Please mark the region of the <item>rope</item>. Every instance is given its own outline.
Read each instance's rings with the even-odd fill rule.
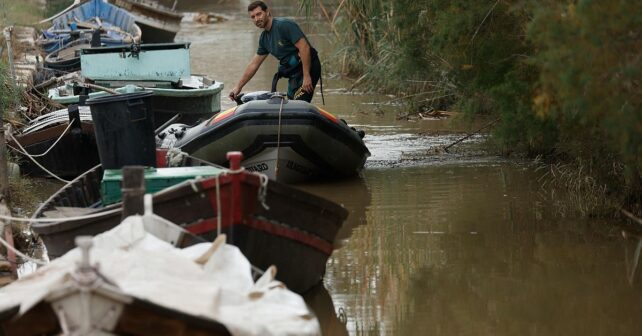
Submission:
[[[23,253],[12,246],[6,241],[1,237],[0,238],[0,244],[4,245],[6,248],[10,250],[23,259],[34,263],[40,266],[46,265],[47,263],[46,261],[32,258]]]
[[[15,141],[19,148],[24,152],[23,154],[33,161],[37,166],[54,178],[64,183],[70,183],[70,181],[62,179],[47,169],[43,166],[33,157],[27,153],[27,152],[21,144],[14,138],[12,134],[10,134],[11,138]]]
[[[278,121],[277,142],[277,152],[276,156],[275,175],[275,179],[278,179],[279,167],[279,160],[281,131],[282,117],[282,110],[285,98],[284,96],[281,96],[281,102],[278,117]]]
[[[36,157],[40,157],[44,156],[49,153],[50,150],[54,148],[71,127],[73,123],[76,119],[74,117],[69,124],[54,143],[44,152],[40,154],[30,154],[26,152],[23,152],[17,149],[10,145],[8,145],[9,147],[18,152],[26,156]],[[10,135],[12,140],[16,142],[18,142],[16,138],[11,133]]]
[[[215,164],[205,160],[192,156],[187,154],[186,157],[187,157],[201,163],[217,168],[224,169],[229,169],[221,165]]]
[[[266,174],[256,173],[255,174],[259,175],[260,181],[260,187],[258,193],[258,198],[261,204],[265,210],[269,210],[271,208],[267,205],[266,201],[267,197],[267,187],[269,180],[269,179]]]
[[[68,221],[73,221],[89,219],[97,218],[113,214],[120,212],[120,209],[116,208],[111,210],[99,212],[94,213],[83,216],[69,217],[47,218],[34,218],[14,217],[10,216],[0,215],[0,219],[3,220],[23,222],[38,223],[56,223]]]
[[[231,170],[227,168],[196,157],[190,155],[175,148],[171,148],[167,153],[168,156],[177,157],[181,158],[186,157],[196,161],[216,168],[225,169],[225,171],[220,175],[231,174],[237,174],[246,171],[246,170],[243,166],[236,170]],[[258,176],[260,180],[260,186],[258,192],[258,199],[265,210],[269,210],[269,207],[266,202],[267,196],[267,186],[270,179],[264,174],[256,172],[250,172],[250,173]],[[216,176],[217,192],[217,207],[220,208],[220,204],[218,199],[220,191],[218,185],[219,187],[219,174]],[[196,188],[191,179],[192,185],[192,189],[197,192]],[[216,225],[220,225],[218,221]]]
[[[220,194],[220,182],[219,178],[220,174],[216,176],[216,195],[217,215],[217,236],[220,236],[221,233],[222,223],[221,199]]]

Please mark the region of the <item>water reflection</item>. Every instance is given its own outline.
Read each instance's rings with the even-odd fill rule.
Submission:
[[[310,309],[314,312],[320,324],[322,335],[327,336],[337,336],[348,335],[344,318],[346,318],[342,314],[343,309],[335,309],[335,307],[331,297],[322,283],[307,292],[304,296],[305,301]]]
[[[638,230],[630,229],[623,229],[621,232],[623,240],[624,252],[624,259],[625,261],[627,278],[631,286],[639,286],[642,282],[639,275],[639,269],[640,258],[642,251],[642,236]]]
[[[329,263],[325,283],[337,305],[346,307],[349,332],[357,334],[495,334],[502,335],[525,334],[634,334],[641,325],[637,317],[642,313],[642,301],[638,292],[628,285],[619,239],[594,228],[607,227],[607,223],[555,218],[536,194],[535,178],[526,166],[488,163],[475,166],[441,166],[398,169],[367,170],[365,176],[372,194],[372,202],[366,211],[366,224],[355,228],[342,249],[335,251]]]
[[[349,212],[348,217],[337,234],[335,242],[335,248],[341,247],[350,236],[353,230],[359,226],[367,223],[366,212],[371,203],[371,194],[366,181],[362,176],[353,178],[336,181],[322,181],[306,184],[296,185],[296,187],[306,191],[331,200],[345,207]]]

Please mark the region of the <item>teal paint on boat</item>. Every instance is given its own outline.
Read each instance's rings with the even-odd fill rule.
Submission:
[[[152,107],[155,117],[155,124],[160,125],[177,115],[181,115],[174,121],[188,124],[192,124],[220,112],[221,94],[223,83],[211,80],[201,75],[191,75],[190,64],[189,43],[168,43],[164,44],[150,44],[92,48],[81,49],[81,76],[99,86],[107,87],[121,93],[139,92],[144,90],[153,92]],[[79,102],[78,90],[74,90],[74,83],[71,79],[63,85],[49,90],[49,99],[64,105],[75,104]],[[109,95],[105,92],[90,92],[89,97],[94,98]]]
[[[144,169],[145,189],[147,193],[154,193],[185,181],[216,176],[226,171],[226,169],[207,166],[198,166],[196,167],[151,168]],[[122,197],[121,191],[122,177],[122,170],[119,169],[105,170],[101,184],[101,192],[103,204],[106,205],[112,204],[120,201]]]
[[[140,45],[140,50],[130,46],[93,48],[83,49],[81,55],[81,67],[83,77],[96,81],[100,80],[107,81],[164,81],[176,83],[183,78],[191,77],[189,43],[177,44],[168,44]]]
[[[113,89],[120,93],[128,93],[146,91],[154,92],[155,96],[171,97],[178,98],[191,98],[213,96],[209,111],[215,113],[220,111],[220,94],[225,85],[222,82],[215,82],[208,86],[203,88],[193,89],[178,89],[156,88],[143,87],[129,84],[131,85]],[[63,105],[78,104],[80,96],[67,93],[73,92],[73,85],[69,84],[49,90],[48,97],[54,101]],[[94,92],[89,94],[89,98],[102,97],[110,94],[101,90],[100,92]]]

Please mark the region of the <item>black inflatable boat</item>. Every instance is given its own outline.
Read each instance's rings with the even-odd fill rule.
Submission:
[[[181,124],[174,124],[159,133],[157,137],[157,147],[163,149],[176,148],[196,158],[221,165],[226,163],[226,153],[230,151],[242,151],[246,159],[241,163],[246,169],[266,174],[269,178],[288,183],[294,183],[315,179],[348,177],[358,174],[370,153],[363,141],[364,132],[350,127],[341,119],[305,101],[289,100],[278,94],[260,92],[246,95],[241,98],[242,105],[223,112],[193,127]]]

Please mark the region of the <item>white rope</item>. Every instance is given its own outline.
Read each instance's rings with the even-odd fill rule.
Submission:
[[[261,204],[265,210],[269,210],[271,208],[267,205],[266,201],[267,197],[267,192],[268,188],[267,187],[269,180],[269,179],[266,174],[258,173],[254,173],[259,176],[260,180],[260,187],[258,191],[258,198]]]
[[[81,216],[72,217],[40,218],[32,218],[14,217],[10,216],[0,215],[0,220],[6,220],[23,222],[40,223],[56,223],[68,221],[73,221],[89,219],[98,218],[119,212],[122,209],[116,208],[111,210],[93,213],[87,215]]]
[[[64,183],[69,183],[70,181],[62,179],[47,169],[43,166],[34,158],[28,154],[24,154],[30,159],[39,167],[44,171],[54,178]],[[12,134],[10,134],[11,138],[16,142],[20,149],[26,153],[26,151],[22,145],[14,138]]]
[[[23,259],[34,263],[41,266],[45,265],[48,263],[46,261],[32,258],[23,253],[12,246],[6,241],[1,237],[0,238],[0,243],[6,247],[7,249],[12,251],[17,255]]]
[[[173,151],[172,155],[177,156],[186,157],[216,168],[225,169],[222,173],[216,176],[217,192],[217,206],[220,210],[219,187],[219,176],[229,174],[238,174],[247,170],[243,167],[238,168],[240,169],[232,170],[227,168],[193,156],[179,150],[178,149],[178,153],[171,148],[168,152],[168,154]],[[258,191],[258,198],[260,202],[264,209],[269,210],[269,207],[266,202],[267,196],[267,186],[270,179],[264,174],[256,172],[250,172],[250,173],[258,176],[260,180],[260,187]],[[191,185],[194,192],[199,192],[198,191],[193,182],[193,180],[189,180]],[[166,189],[158,193],[163,193],[168,190]],[[217,219],[217,225],[221,226],[220,225]],[[220,218],[220,213],[218,217]]]
[[[68,131],[71,127],[73,123],[76,119],[74,118],[59,136],[55,142],[44,152],[40,154],[31,154],[17,149],[12,146],[9,145],[9,147],[18,152],[26,156],[30,156],[35,158],[44,156],[50,152],[58,143]],[[12,135],[14,134],[10,134],[11,139],[15,141],[17,144],[18,140]]]

